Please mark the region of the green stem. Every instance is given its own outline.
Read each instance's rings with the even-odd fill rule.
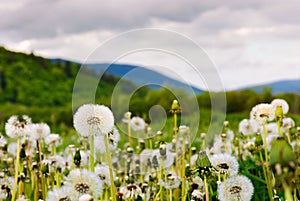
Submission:
[[[94,145],[94,135],[91,135],[90,138],[90,171],[93,172],[94,172],[95,167],[94,164],[94,152],[95,154]]]
[[[131,130],[130,119],[128,122],[128,131],[129,145],[131,149],[132,147],[132,141],[131,134]]]
[[[20,137],[18,137],[17,140],[17,150],[15,164],[15,171],[14,184],[12,196],[12,201],[15,201],[16,199],[17,190],[18,178],[19,165],[20,155]]]
[[[175,165],[175,169],[177,176],[178,174],[178,165],[179,167],[178,162],[178,144],[177,139],[178,141],[177,136],[177,129],[178,131],[177,122],[177,114],[178,113],[174,112],[174,138],[176,141],[175,147],[176,153],[175,159],[176,159]]]
[[[281,130],[281,120],[277,120],[277,127],[279,136],[283,137],[283,134]]]
[[[169,196],[169,201],[172,201],[173,196],[172,189],[171,187],[169,190],[170,195]]]
[[[274,199],[273,196],[272,186],[271,177],[270,179],[271,174],[269,168],[268,150],[267,147],[267,136],[268,132],[267,131],[266,124],[263,124],[263,130],[264,144],[265,160],[266,169],[265,167],[266,176],[265,174],[266,178],[268,191],[268,193],[271,201],[272,200]]]
[[[209,201],[209,194],[207,180],[206,176],[204,174],[204,181],[205,193],[206,201]]]
[[[181,165],[181,179],[182,183],[181,188],[182,186],[181,193],[181,197],[182,199],[180,200],[185,201],[185,165],[184,167],[185,161],[185,141],[182,146],[182,150]]]
[[[112,201],[116,201],[116,196],[114,182],[113,174],[112,169],[113,171],[112,162],[111,155],[108,142],[108,137],[109,136],[105,135],[105,145],[107,157],[107,159],[109,167],[109,171],[111,184],[110,188],[111,192]]]

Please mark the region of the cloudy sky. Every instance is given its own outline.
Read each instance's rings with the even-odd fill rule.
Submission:
[[[207,54],[214,63],[226,89],[233,89],[244,86],[259,84],[282,79],[300,79],[300,0],[247,0],[243,1],[237,0],[228,0],[224,1],[210,0],[114,0],[107,1],[99,0],[0,0],[0,45],[13,50],[31,52],[48,57],[58,57],[83,62],[93,50],[105,41],[130,30],[146,28],[157,28],[176,32],[192,40],[205,50]],[[147,67],[173,65],[172,69],[178,69],[178,73],[189,78],[192,84],[200,86],[199,82],[189,70],[185,70],[174,58],[149,52],[144,54],[136,53],[120,59],[120,62],[140,64]],[[128,43],[136,43],[134,41],[128,41]],[[166,69],[163,73],[168,74]],[[107,51],[115,51],[111,49]]]

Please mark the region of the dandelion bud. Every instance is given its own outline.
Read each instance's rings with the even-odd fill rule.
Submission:
[[[165,156],[166,154],[166,145],[165,144],[161,144],[159,148],[159,152],[161,156]]]
[[[136,174],[140,174],[141,170],[140,172],[140,167],[141,166],[137,165],[136,164],[135,171]]]
[[[223,127],[228,127],[229,126],[229,122],[228,121],[224,121],[223,125],[225,126]]]
[[[162,131],[157,131],[156,135],[159,136],[163,134]]]
[[[192,147],[191,149],[193,156],[196,152],[197,148],[196,147]]]
[[[152,160],[152,164],[155,169],[157,169],[159,167],[159,163],[156,155],[155,154]]]
[[[257,133],[256,135],[255,142],[255,146],[258,147],[263,145],[263,142],[262,137],[260,133]]]
[[[198,160],[197,158],[196,164],[197,168],[200,168],[211,167],[211,164],[207,155],[205,151],[200,151],[198,155]]]
[[[205,140],[206,136],[206,133],[201,133],[200,136],[201,140]]]
[[[178,110],[179,109],[179,105],[177,100],[173,100],[171,108],[173,110]]]
[[[134,148],[128,147],[126,151],[128,152],[126,153],[133,153],[134,150],[132,149]]]
[[[131,112],[126,112],[124,115],[125,120],[126,119],[130,119],[132,114]]]
[[[76,149],[76,152],[74,158],[74,164],[78,167],[80,167],[81,160],[81,156],[80,151],[79,149]]]
[[[282,108],[282,106],[277,106],[275,112],[275,117],[276,121],[281,121],[282,120],[284,116]]]
[[[14,163],[12,162],[14,161],[13,158],[9,157],[9,159],[8,157],[6,161],[7,163],[8,164]]]

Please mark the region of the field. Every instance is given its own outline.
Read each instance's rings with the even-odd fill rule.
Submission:
[[[251,116],[252,120],[245,124],[239,123],[244,119],[250,119],[249,112],[228,114],[220,132],[214,134],[214,128],[218,127],[218,121],[211,121],[211,111],[207,109],[200,109],[200,121],[195,121],[197,114],[192,114],[187,117],[181,117],[181,107],[175,100],[170,106],[170,114],[165,123],[153,121],[150,125],[145,124],[144,119],[131,116],[130,112],[125,113],[122,120],[114,122],[113,114],[108,107],[97,105],[86,105],[79,108],[74,117],[74,128],[61,125],[50,129],[51,124],[35,123],[27,116],[12,116],[6,122],[2,122],[4,136],[1,137],[1,184],[0,199],[5,200],[108,200],[240,200],[299,200],[299,124],[300,120],[299,116],[290,114],[284,110],[287,104],[284,100],[279,100],[280,107],[275,107],[270,104],[260,104],[252,109]],[[208,133],[208,127],[212,124],[212,130]],[[60,135],[52,134],[59,131]],[[23,111],[21,106],[18,111]]]

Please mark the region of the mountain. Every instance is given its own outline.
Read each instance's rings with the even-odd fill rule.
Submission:
[[[198,94],[203,93],[203,90],[200,89],[189,85],[164,75],[158,72],[139,66],[123,64],[112,64],[101,63],[97,64],[87,64],[86,66],[91,68],[93,69],[98,73],[104,72],[108,74],[126,79],[131,81],[139,85],[140,86],[144,85],[148,85],[153,89],[158,89],[162,87],[163,86],[169,86],[173,87],[177,89],[182,89],[188,91],[188,92]]]
[[[272,92],[273,94],[288,93],[295,93],[300,94],[300,79],[297,79],[293,80],[285,80],[273,82],[261,85],[254,86],[243,88],[244,89],[251,89],[257,92],[260,92],[264,90],[262,89],[268,88],[272,88]]]

